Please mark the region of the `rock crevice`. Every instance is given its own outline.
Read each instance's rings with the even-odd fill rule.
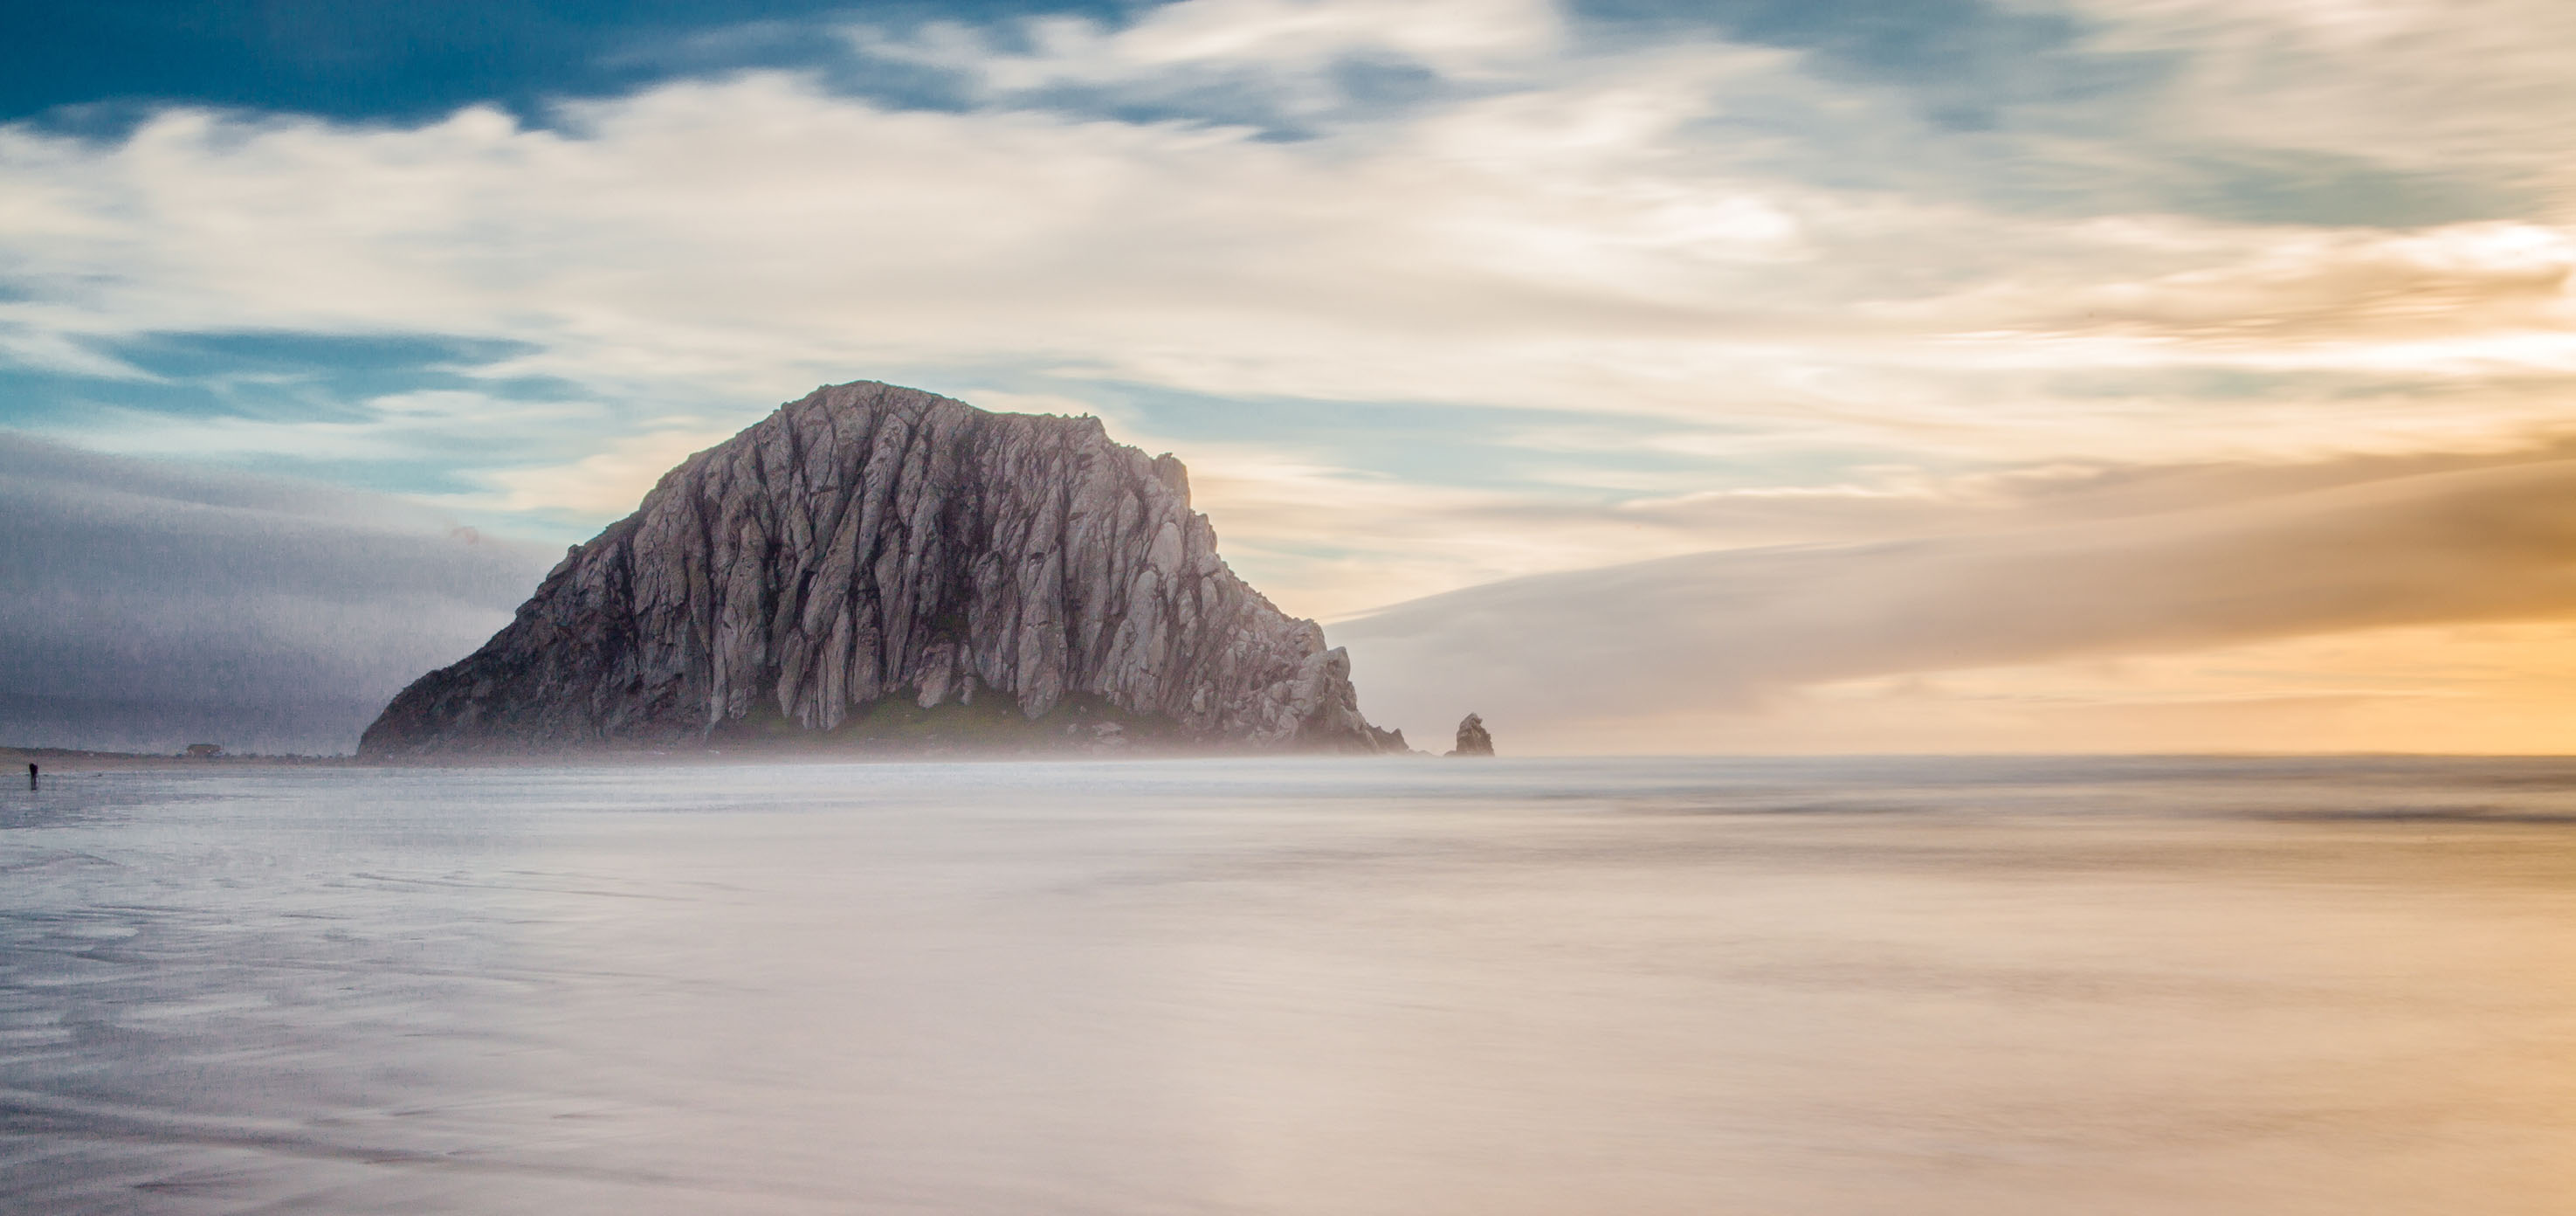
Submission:
[[[875,704],[898,697],[924,709],[972,702],[979,691],[1003,692],[1032,724],[1077,704],[1163,725],[1175,741],[1256,749],[1402,751],[1401,736],[1371,727],[1360,714],[1345,652],[1327,646],[1317,624],[1288,617],[1226,567],[1207,519],[1191,509],[1183,464],[1111,442],[1097,419],[997,414],[917,390],[866,382],[823,388],[665,474],[635,513],[567,554],[507,627],[466,660],[424,676],[399,695],[361,739],[362,756],[684,745],[736,726],[766,724],[772,737],[827,738]]]

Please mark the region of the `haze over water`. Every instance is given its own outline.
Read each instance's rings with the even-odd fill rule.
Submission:
[[[59,778],[0,801],[0,1208],[21,1212],[936,1213],[2565,1213],[2576,1193],[2576,761],[1771,760],[1410,762],[1384,761],[145,772]]]

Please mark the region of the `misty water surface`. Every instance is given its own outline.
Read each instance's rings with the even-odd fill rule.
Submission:
[[[34,1212],[1705,1214],[1709,1213],[2561,1213],[2576,1209],[2576,763],[2523,761],[1786,761],[1364,762],[136,772],[72,777],[0,800],[0,1210]]]

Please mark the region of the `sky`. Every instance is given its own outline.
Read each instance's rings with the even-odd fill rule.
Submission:
[[[880,378],[1004,410],[1098,414],[1121,441],[1180,455],[1237,571],[1352,650],[1365,710],[1425,742],[1476,709],[1508,752],[2566,750],[2576,728],[2576,9],[2556,0],[1199,0],[1156,4],[98,2],[0,5],[1,734],[8,742],[161,747],[206,732],[269,750],[346,750],[373,703],[496,629],[553,555],[628,511],[661,470],[821,384]]]

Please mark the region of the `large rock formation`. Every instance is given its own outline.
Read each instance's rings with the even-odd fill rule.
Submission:
[[[1326,648],[1318,625],[1286,616],[1225,566],[1208,520],[1191,510],[1183,464],[1111,442],[1097,419],[996,414],[924,392],[866,382],[821,389],[667,473],[634,513],[568,554],[502,631],[464,661],[424,676],[398,695],[361,739],[360,755],[387,756],[741,743],[979,741],[998,746],[1151,744],[1359,752],[1404,751],[1400,734],[1373,729],[1359,713],[1344,651]]]
[[[1490,757],[1494,755],[1492,740],[1479,715],[1471,712],[1461,722],[1457,731],[1455,749],[1446,754],[1455,757]]]

